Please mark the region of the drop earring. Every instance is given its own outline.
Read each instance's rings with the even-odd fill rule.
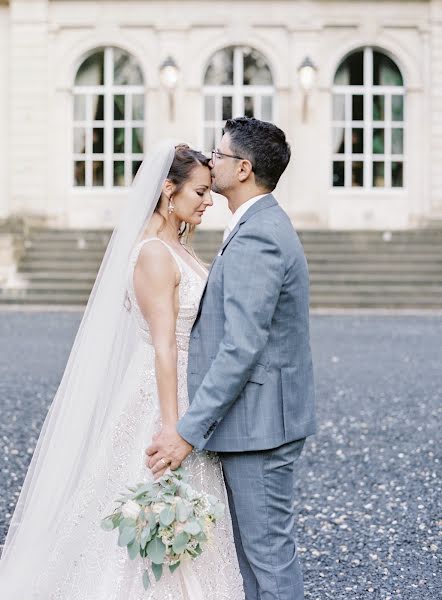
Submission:
[[[175,209],[174,205],[173,205],[171,200],[169,200],[168,209],[168,213],[170,214],[174,212],[174,207]]]

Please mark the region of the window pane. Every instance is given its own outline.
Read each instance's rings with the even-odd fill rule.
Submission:
[[[374,95],[373,98],[373,121],[384,121],[385,117],[385,96],[381,95]]]
[[[392,187],[403,187],[403,163],[401,162],[393,162],[392,165]]]
[[[272,85],[272,76],[268,65],[263,55],[254,49],[245,47],[243,50],[244,54],[243,55],[244,75],[243,80],[244,85]]]
[[[209,152],[214,149],[215,149],[216,144],[215,137],[215,129],[213,128],[205,128],[204,135],[204,147],[205,151]]]
[[[113,48],[114,67],[114,71],[113,73],[115,85],[143,85],[143,78],[141,70],[135,58],[129,54],[117,48]]]
[[[141,154],[143,153],[144,141],[144,129],[142,128],[134,128],[132,131],[132,152],[135,154]]]
[[[215,96],[205,96],[204,103],[205,103],[205,107],[204,112],[206,122],[207,121],[214,121],[215,119]]]
[[[132,118],[136,121],[140,120],[144,120],[144,96],[140,94],[136,94],[132,96]]]
[[[352,154],[362,154],[364,150],[364,130],[361,128],[352,128]]]
[[[84,187],[85,185],[85,161],[75,161],[74,166],[74,186],[79,187]]]
[[[403,121],[404,117],[404,97],[401,95],[392,95],[392,117],[393,121]]]
[[[113,143],[114,149],[114,153],[124,153],[125,132],[124,128],[115,128],[114,131],[114,145]]]
[[[395,128],[393,129],[392,130],[392,154],[403,154],[403,129]]]
[[[244,100],[244,115],[247,117],[253,117],[254,115],[254,98],[252,97],[245,97]]]
[[[374,162],[373,165],[373,187],[384,187],[385,185],[385,164],[382,162]]]
[[[336,154],[344,154],[345,150],[345,128],[341,127],[339,128],[334,127],[333,130],[333,152]]]
[[[352,187],[362,187],[363,185],[364,166],[363,162],[353,162],[352,165]]]
[[[93,153],[103,153],[104,151],[104,129],[102,128],[94,128],[93,131],[93,139],[92,137],[93,145]]]
[[[84,61],[78,70],[75,81],[75,86],[95,86],[104,84],[104,50],[95,52]]]
[[[74,95],[74,121],[84,121],[86,118],[86,96],[82,94],[83,95]]]
[[[219,51],[213,56],[207,69],[204,81],[206,85],[233,85],[233,60],[234,50],[232,46],[231,48],[226,48]]]
[[[261,119],[265,121],[272,121],[273,117],[273,98],[270,96],[263,96],[261,100]]]
[[[86,128],[74,128],[74,153],[79,154],[85,154],[86,136]]]
[[[394,62],[387,56],[379,52],[373,52],[373,66],[374,70],[373,77],[373,81],[374,85],[392,85],[403,86],[403,80],[400,71]]]
[[[233,108],[233,101],[232,97],[223,97],[222,100],[222,119],[225,120],[230,119],[232,118]]]
[[[335,94],[333,97],[333,120],[338,121],[342,121],[346,120],[346,110],[345,95],[341,94]]]
[[[92,166],[93,186],[96,187],[100,187],[104,185],[104,162],[102,161],[93,161]]]
[[[142,161],[133,161],[132,164],[132,176],[134,179],[142,163]]]
[[[385,145],[384,134],[385,130],[383,129],[374,129],[373,132],[373,153],[376,154],[384,154],[385,149]]]
[[[361,95],[353,95],[352,100],[352,121],[359,121],[364,119],[364,97]]]
[[[96,121],[100,121],[104,120],[104,95],[98,95],[94,94],[90,97],[92,97],[92,119]]]
[[[114,120],[118,121],[119,120],[124,120],[125,118],[125,96],[123,95],[115,95],[114,98]]]
[[[333,187],[343,187],[345,182],[344,174],[345,170],[344,168],[346,164],[342,161],[334,161],[333,166]]]
[[[125,172],[124,161],[114,161],[113,166],[113,183],[114,187],[125,187]]]
[[[339,67],[334,80],[335,85],[363,85],[363,51],[358,51],[349,56]]]

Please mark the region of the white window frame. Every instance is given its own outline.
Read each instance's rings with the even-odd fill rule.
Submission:
[[[406,93],[405,86],[382,86],[373,84],[373,58],[374,52],[383,52],[370,47],[364,47],[363,52],[364,85],[334,85],[332,89],[332,103],[336,95],[345,95],[345,120],[335,120],[332,113],[332,132],[337,128],[343,128],[345,133],[344,153],[338,154],[331,148],[332,159],[331,170],[332,190],[356,189],[352,186],[352,162],[363,162],[364,169],[363,187],[358,189],[371,190],[405,190],[406,165],[405,154],[406,122]],[[356,95],[363,95],[364,119],[354,121],[348,116],[352,114],[352,98]],[[360,154],[352,154],[352,129],[363,129],[364,141],[364,152]],[[384,96],[384,121],[373,121],[373,96]],[[384,154],[373,154],[373,129],[384,129]],[[392,129],[403,129],[403,152],[399,154],[392,154]],[[403,96],[403,121],[393,121],[392,112],[392,96]],[[344,186],[333,186],[333,162],[344,162]],[[384,186],[373,186],[373,162],[384,162]],[[393,162],[403,163],[403,177],[402,186],[392,187],[392,172],[391,168]]]
[[[213,148],[205,148],[205,130],[210,128],[215,130],[215,147],[219,144],[226,121],[222,116],[222,103],[223,97],[232,97],[232,118],[244,116],[245,97],[252,97],[254,105],[254,117],[258,119],[262,119],[262,99],[265,97],[272,97],[271,119],[266,119],[275,122],[276,106],[276,101],[275,88],[274,84],[270,85],[243,85],[243,79],[244,75],[243,68],[243,56],[245,48],[252,48],[249,46],[243,45],[234,47],[233,70],[233,85],[203,85],[203,119],[202,138],[201,145],[206,153],[210,153]],[[215,119],[211,120],[206,119],[206,111],[205,109],[206,97],[215,96]],[[273,79],[272,71],[265,55],[266,64],[269,69]],[[229,49],[227,47],[219,51]]]
[[[98,191],[114,189],[124,189],[132,184],[132,166],[134,161],[143,161],[143,153],[133,153],[131,135],[133,128],[143,129],[143,150],[146,142],[146,101],[144,85],[114,85],[113,81],[114,67],[114,47],[96,48],[95,52],[104,51],[104,85],[94,86],[74,86],[71,113],[73,117],[73,131],[78,128],[86,129],[85,154],[75,153],[72,146],[72,177],[71,184],[73,189],[77,191],[91,190]],[[124,147],[132,150],[127,153],[114,153],[114,132],[115,128],[125,128],[125,138]],[[104,128],[104,153],[93,153],[93,145],[92,134],[94,128]],[[104,120],[93,120],[93,95],[104,95]],[[92,165],[94,161],[104,161],[104,177],[102,186],[93,185]],[[82,120],[75,120],[74,105],[76,96],[84,96],[86,104],[86,118]],[[124,162],[125,179],[124,186],[114,186],[114,165],[116,161]],[[124,95],[124,120],[114,120],[114,105],[113,100],[115,95]],[[134,95],[142,95],[143,113],[144,118],[140,120],[132,120],[133,99]],[[76,185],[74,170],[76,161],[85,161],[85,185]],[[71,143],[74,144],[75,134]]]

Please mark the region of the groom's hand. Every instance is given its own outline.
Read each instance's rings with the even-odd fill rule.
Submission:
[[[153,442],[149,448],[145,452],[147,456],[146,461],[146,466],[150,468],[156,479],[162,476],[168,468],[173,470],[178,468],[186,457],[189,455],[193,448],[190,444],[179,435],[175,428],[163,428],[160,433],[153,436]]]

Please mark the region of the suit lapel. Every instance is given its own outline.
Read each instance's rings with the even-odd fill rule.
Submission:
[[[271,207],[277,204],[276,200],[272,194],[268,194],[256,202],[246,211],[237,224],[223,243],[220,251],[218,255],[222,254],[227,246],[239,230],[240,226],[245,222],[252,216],[261,210]]]
[[[202,294],[196,319],[194,325],[195,325],[199,318],[201,311],[202,305],[213,267],[218,257],[223,254],[224,250],[240,229],[240,226],[252,216],[261,210],[271,207],[278,203],[272,194],[268,194],[256,202],[246,211],[237,224],[223,243],[220,250],[211,265]]]

